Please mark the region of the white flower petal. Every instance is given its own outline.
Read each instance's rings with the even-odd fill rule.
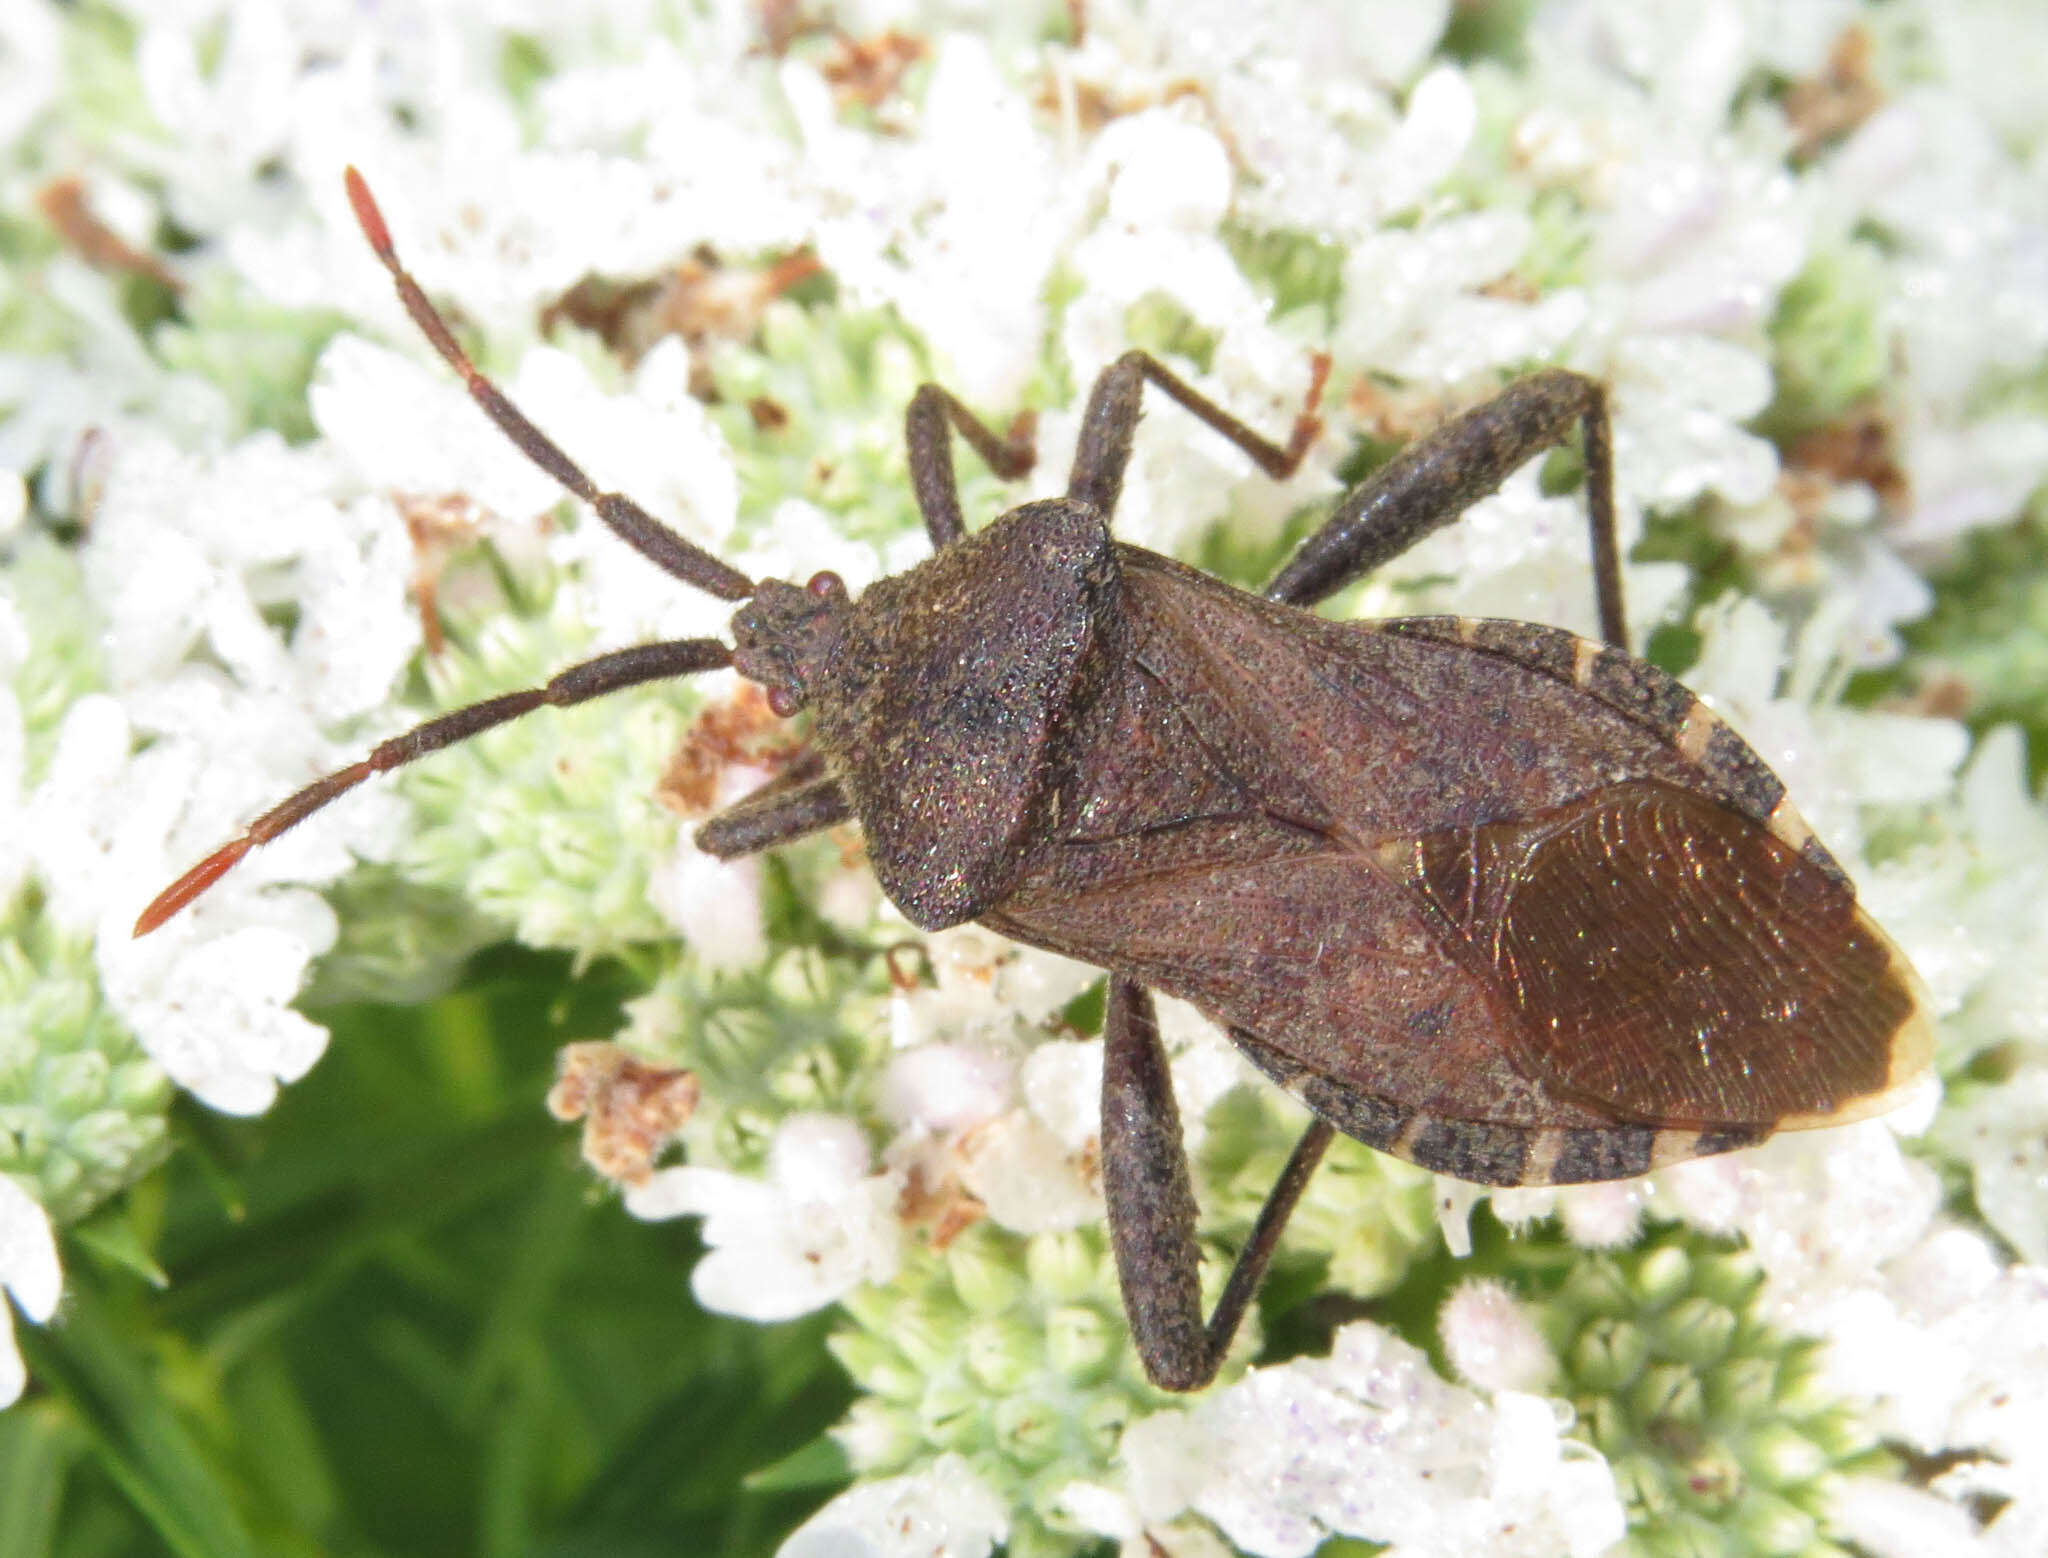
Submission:
[[[895,1173],[866,1174],[871,1152],[856,1123],[831,1115],[796,1115],[779,1127],[770,1149],[770,1177],[766,1182],[703,1167],[685,1166],[658,1171],[645,1183],[626,1190],[625,1204],[632,1214],[650,1221],[684,1215],[704,1215],[703,1239],[710,1248],[692,1272],[692,1291],[707,1308],[766,1323],[791,1318],[830,1304],[864,1282],[888,1280],[899,1263],[902,1231],[895,1211],[901,1186]]]
[[[1103,1201],[1082,1163],[1032,1113],[1016,1109],[971,1131],[957,1149],[961,1183],[984,1204],[990,1217],[1001,1226],[1023,1234],[1058,1232],[1098,1222],[1103,1215]]]
[[[26,483],[19,472],[8,468],[0,468],[0,541],[9,538],[21,525],[27,513],[28,495]]]
[[[6,1304],[0,1302],[0,1408],[8,1407],[19,1399],[26,1387],[27,1379],[25,1365],[16,1343],[11,1312]]]
[[[52,1226],[42,1206],[12,1176],[0,1175],[0,1283],[29,1320],[46,1324],[54,1315],[61,1293],[61,1272]]]
[[[651,875],[648,894],[708,970],[731,970],[757,965],[766,957],[767,943],[761,919],[761,865],[758,859],[722,860],[696,848],[686,828],[678,838],[666,868]]]
[[[1066,1151],[1072,1154],[1084,1153],[1100,1133],[1103,1055],[1101,1043],[1059,1040],[1040,1044],[1025,1058],[1019,1076],[1019,1087],[1030,1110],[1048,1128]]]
[[[125,950],[103,961],[112,1001],[151,1055],[172,1079],[211,1107],[230,1114],[259,1114],[273,1103],[278,1083],[299,1080],[323,1053],[328,1033],[292,1010],[311,952],[305,939],[270,926],[247,926],[179,948],[174,962],[149,979],[150,954]]]
[[[830,1501],[784,1542],[777,1558],[984,1558],[1008,1536],[1009,1522],[1005,1504],[960,1456],[951,1453],[938,1457],[927,1470],[914,1474],[859,1483]]]
[[[1009,1107],[1016,1094],[1017,1063],[1012,1055],[988,1046],[965,1043],[925,1043],[892,1056],[883,1075],[879,1100],[880,1112],[895,1125],[918,1131],[947,1132],[962,1130],[989,1121]]]

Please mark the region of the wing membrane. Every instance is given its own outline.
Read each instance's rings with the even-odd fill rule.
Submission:
[[[1583,799],[1553,816],[1433,835],[1406,852],[1409,881],[1460,940],[1468,960],[1490,970],[1517,1018],[1507,1038],[1519,1064],[1557,1090],[1642,1120],[1764,1123],[1843,1118],[1858,1100],[1884,1098],[1900,1069],[1897,1039],[1917,1011],[1917,992],[1888,942],[1858,909],[1847,884],[1738,815],[1695,794],[1653,782],[1635,782]]]

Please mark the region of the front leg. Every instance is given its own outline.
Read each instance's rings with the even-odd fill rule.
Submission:
[[[1195,1200],[1168,1064],[1150,994],[1135,982],[1118,975],[1111,980],[1105,1023],[1101,1149],[1110,1233],[1132,1337],[1150,1380],[1163,1389],[1187,1392],[1208,1384],[1218,1371],[1268,1265],[1281,1231],[1332,1137],[1331,1126],[1317,1119],[1306,1131],[1269,1196],[1206,1326],[1202,1318]]]
[[[821,756],[807,751],[779,776],[701,824],[694,837],[697,848],[720,859],[735,859],[770,849],[848,820],[851,809],[837,782],[825,770]]]

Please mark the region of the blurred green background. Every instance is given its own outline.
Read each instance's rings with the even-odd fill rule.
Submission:
[[[572,976],[568,959],[506,947],[480,954],[457,992],[419,1007],[357,1005],[316,1011],[335,1036],[315,1075],[259,1120],[229,1120],[181,1100],[170,1165],[66,1234],[67,1293],[59,1325],[18,1328],[34,1381],[28,1399],[0,1417],[0,1556],[86,1558],[118,1554],[733,1554],[767,1553],[843,1480],[836,1453],[817,1440],[853,1394],[823,1345],[828,1314],[770,1328],[703,1312],[687,1292],[696,1223],[636,1224],[576,1158],[576,1135],[540,1108],[560,1043],[612,1032],[635,982],[613,963]]]

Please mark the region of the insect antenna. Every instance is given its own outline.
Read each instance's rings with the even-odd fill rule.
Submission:
[[[251,849],[267,843],[377,773],[389,771],[542,707],[573,705],[638,684],[728,667],[733,657],[730,647],[717,639],[686,639],[640,645],[599,656],[566,669],[541,687],[504,694],[453,710],[377,745],[367,757],[317,780],[255,819],[239,837],[220,847],[159,894],[141,913],[131,933],[136,937],[151,933],[212,886]]]
[[[203,894],[252,849],[269,842],[375,774],[390,770],[547,705],[566,706],[645,682],[727,667],[732,663],[732,649],[717,639],[689,639],[642,645],[600,656],[566,669],[543,686],[499,696],[451,711],[380,744],[364,759],[321,778],[261,815],[237,838],[217,849],[157,896],[139,916],[132,934],[147,935]],[[345,187],[354,214],[369,245],[390,275],[405,309],[439,354],[461,377],[475,402],[522,452],[590,507],[613,532],[672,576],[722,599],[741,601],[754,594],[754,582],[738,570],[679,536],[623,494],[600,491],[590,477],[475,366],[411,273],[400,263],[385,220],[361,174],[352,166],[345,171]]]
[[[519,449],[575,496],[590,505],[611,530],[669,574],[724,600],[740,601],[753,594],[754,584],[746,575],[684,539],[621,493],[600,491],[586,473],[475,366],[413,276],[400,262],[384,219],[362,175],[352,165],[344,172],[347,195],[359,225],[374,253],[392,277],[398,296],[413,320],[441,356],[461,376],[472,398]]]

